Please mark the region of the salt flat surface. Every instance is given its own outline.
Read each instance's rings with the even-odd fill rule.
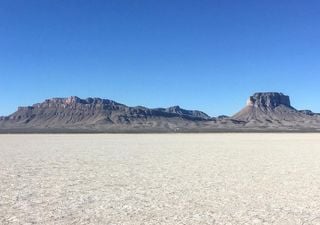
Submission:
[[[320,224],[320,134],[136,134],[132,135],[114,134],[84,134],[73,135],[0,135],[0,224],[115,224],[119,225],[152,224],[188,224],[193,225],[202,224]]]

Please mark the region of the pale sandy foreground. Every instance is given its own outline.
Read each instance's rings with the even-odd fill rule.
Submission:
[[[187,134],[83,135],[0,135],[0,224],[115,224],[119,225],[150,224],[188,224],[192,225],[201,224],[320,224],[320,134]]]

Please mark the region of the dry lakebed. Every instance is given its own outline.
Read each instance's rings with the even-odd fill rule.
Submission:
[[[117,225],[166,224],[170,225],[181,224],[196,225],[211,224],[282,224],[298,225],[320,224],[320,134],[250,133],[222,133],[218,134],[16,134],[0,135],[0,225],[15,224],[100,224]]]

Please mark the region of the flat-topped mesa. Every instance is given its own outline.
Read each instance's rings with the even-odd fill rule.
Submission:
[[[255,93],[252,97],[251,95],[247,101],[247,106],[251,106],[259,108],[270,108],[272,109],[278,106],[283,105],[288,106],[286,107],[291,107],[290,102],[289,96],[285,95],[281,93],[273,92],[266,92],[262,93]]]
[[[67,98],[53,98],[45,100],[45,103],[62,104],[71,104],[80,103],[84,103],[84,100],[76,96],[71,96]]]
[[[76,96],[71,96],[67,98],[55,98],[47,99],[43,102],[32,105],[32,107],[37,108],[50,108],[52,107],[57,108],[76,107],[74,106],[85,107],[100,107],[103,105],[113,106],[116,105],[122,105],[112,100],[97,98],[92,98],[82,99]]]

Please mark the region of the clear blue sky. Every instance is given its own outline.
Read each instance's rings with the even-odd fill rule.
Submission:
[[[278,91],[290,95],[292,104],[299,109],[308,108],[320,113],[320,0],[240,0],[109,0],[0,0],[0,115],[6,115],[15,111],[18,105],[30,105],[48,98],[76,95],[80,97],[99,97],[108,98],[131,106],[140,105],[151,107],[167,107],[173,105],[179,105],[185,108],[202,110],[213,116],[221,114],[231,115],[241,108],[250,94],[259,91]]]

